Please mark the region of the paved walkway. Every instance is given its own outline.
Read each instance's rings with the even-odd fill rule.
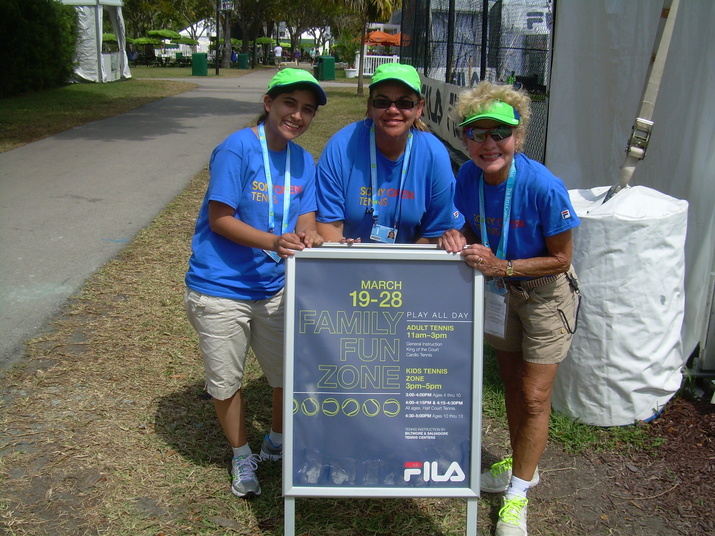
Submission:
[[[113,257],[173,199],[207,163],[212,149],[229,134],[257,117],[260,111],[260,100],[275,70],[257,70],[239,78],[193,77],[186,80],[200,85],[195,90],[161,100],[126,114],[87,124],[0,155],[0,370],[22,357],[24,341],[41,333],[50,319],[96,270]]]

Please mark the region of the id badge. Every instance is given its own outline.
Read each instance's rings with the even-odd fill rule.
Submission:
[[[507,296],[489,291],[485,292],[484,315],[484,332],[502,339],[505,339],[506,328],[507,306]]]
[[[396,238],[398,229],[380,225],[375,223],[372,228],[370,238],[375,241],[379,242],[388,243],[395,243]]]
[[[279,263],[283,260],[278,254],[277,252],[270,250],[263,249],[265,250],[263,250],[274,262]]]
[[[503,296],[507,294],[508,292],[504,279],[500,277],[496,277],[487,281],[486,280],[487,290],[492,293]]]

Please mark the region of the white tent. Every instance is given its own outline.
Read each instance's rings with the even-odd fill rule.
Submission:
[[[63,4],[75,6],[78,18],[78,35],[76,47],[76,63],[74,76],[77,81],[108,82],[131,77],[126,50],[125,26],[122,14],[123,0],[61,0]],[[106,13],[110,20],[117,39],[119,51],[110,53],[102,53],[103,18]]]
[[[713,304],[715,267],[715,100],[712,96],[715,89],[715,40],[710,38],[715,22],[715,3],[710,0],[681,0],[653,116],[654,125],[646,156],[636,169],[630,185],[648,188],[688,204],[686,237],[680,258],[675,247],[670,262],[665,262],[661,241],[637,244],[629,252],[632,262],[621,271],[603,272],[604,281],[625,295],[624,274],[630,275],[629,284],[640,284],[641,295],[655,298],[639,308],[638,315],[643,326],[668,318],[660,314],[659,304],[677,299],[675,286],[672,293],[663,292],[662,281],[679,278],[676,269],[685,269],[685,305],[683,322],[664,327],[681,339],[668,341],[668,348],[634,342],[645,335],[620,324],[624,315],[613,308],[606,312],[619,339],[605,342],[619,371],[602,365],[601,359],[575,343],[580,357],[558,371],[561,378],[554,387],[554,406],[590,422],[597,422],[607,413],[612,424],[623,424],[654,414],[677,389],[683,361],[699,349],[701,357],[695,368],[697,373],[715,373],[715,352]],[[632,125],[640,108],[643,88],[663,6],[663,1],[561,0],[557,2],[546,155],[546,165],[572,189],[592,189],[617,183]],[[661,349],[670,361],[667,371],[663,369],[664,361],[652,353]],[[626,371],[643,382],[624,383],[621,375]],[[641,406],[633,409],[628,398],[643,397]],[[662,234],[666,241],[680,232],[679,228]],[[583,300],[603,301],[603,295],[590,295]],[[644,354],[650,353],[650,364],[636,359]],[[623,393],[620,403],[612,399],[613,393]],[[680,361],[672,362],[672,352],[679,352]],[[660,254],[662,262],[657,269],[653,261]],[[633,343],[625,352],[619,342]],[[609,417],[616,405],[617,417]]]

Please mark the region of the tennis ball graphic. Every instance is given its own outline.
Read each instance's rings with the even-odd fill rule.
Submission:
[[[354,416],[358,414],[360,410],[360,404],[355,399],[349,398],[344,401],[342,405],[342,410],[345,415],[350,417]]]
[[[306,398],[302,403],[302,410],[304,414],[308,416],[312,416],[317,414],[320,408],[318,402],[313,398]]]
[[[369,417],[373,417],[377,416],[380,412],[380,404],[377,400],[373,399],[368,399],[363,402],[362,408],[365,415]]]
[[[326,398],[322,404],[322,410],[325,415],[329,416],[333,416],[337,415],[340,410],[340,403],[334,398]]]
[[[400,404],[398,400],[392,399],[387,399],[383,405],[383,412],[386,416],[390,417],[394,417],[400,414]]]

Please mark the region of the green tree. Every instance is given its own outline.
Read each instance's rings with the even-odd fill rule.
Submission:
[[[239,26],[243,37],[242,50],[243,53],[249,53],[249,48],[250,44],[255,42],[257,38],[264,34],[270,37],[273,33],[274,25],[278,13],[276,0],[236,0],[234,3],[233,17]],[[251,61],[252,67],[256,65],[257,45],[252,50]],[[268,45],[264,45],[264,57],[267,53],[268,49]]]
[[[286,23],[287,29],[290,36],[291,47],[293,51],[300,48],[300,43],[301,35],[312,28],[325,28],[329,23],[329,15],[336,10],[337,6],[335,2],[328,0],[302,0],[298,2],[294,0],[280,0],[279,9],[283,14],[282,18]]]
[[[7,52],[0,56],[0,97],[8,97],[26,92],[37,91],[59,86],[67,83],[73,73],[75,48],[77,32],[77,16],[73,6],[66,6],[56,0],[2,0],[0,4],[0,29]]]
[[[358,68],[358,78],[357,95],[362,97],[364,93],[363,89],[364,85],[363,77],[364,67],[364,56],[365,44],[368,22],[378,22],[387,21],[393,12],[401,7],[403,1],[399,0],[344,0],[347,7],[359,15],[361,22],[360,53],[360,60]]]
[[[168,18],[171,22],[170,28],[179,31],[187,28],[191,38],[198,39],[198,23],[204,20],[210,20],[215,14],[215,5],[209,0],[161,0],[159,3],[159,8],[164,17]]]
[[[124,4],[122,12],[125,21],[126,31],[127,35],[134,38],[146,36],[148,31],[154,29],[161,29],[168,22],[168,18],[161,8],[160,4],[151,0],[124,0]]]

